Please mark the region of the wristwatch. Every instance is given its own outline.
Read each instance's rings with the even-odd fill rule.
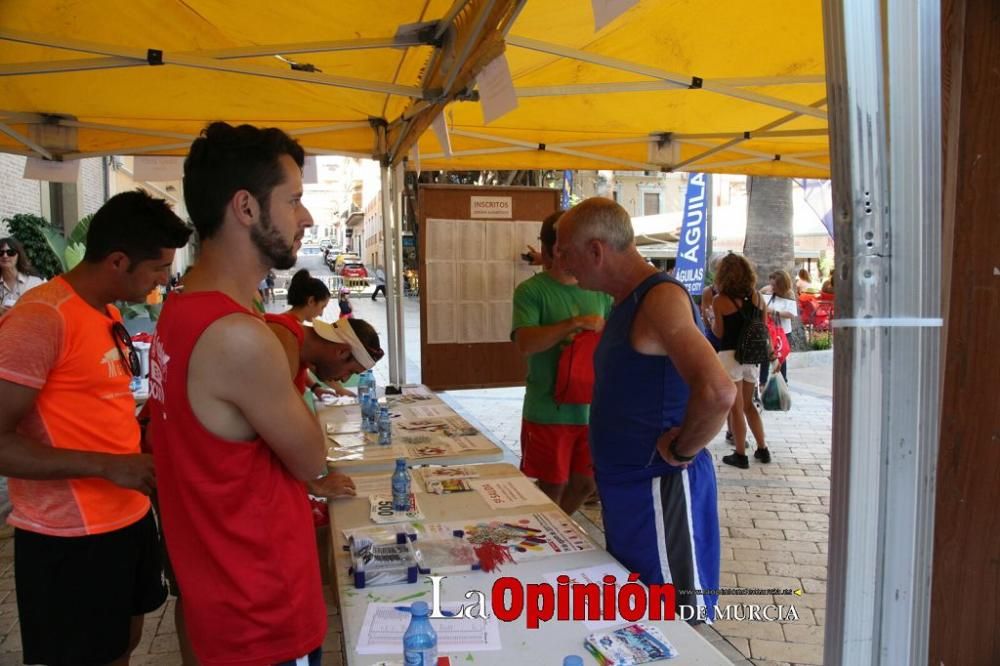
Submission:
[[[682,462],[688,462],[692,460],[697,456],[697,451],[694,455],[686,456],[682,455],[677,452],[677,446],[680,439],[674,439],[669,446],[669,450],[671,454],[677,461]]]

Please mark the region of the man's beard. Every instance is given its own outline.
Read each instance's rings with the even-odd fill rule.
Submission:
[[[262,208],[260,222],[250,228],[250,236],[253,243],[273,268],[282,269],[292,268],[296,262],[296,255],[294,251],[294,241],[287,243],[276,228],[272,225],[269,213]]]

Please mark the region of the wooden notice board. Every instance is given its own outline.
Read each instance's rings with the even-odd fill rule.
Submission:
[[[435,390],[524,385],[527,365],[510,340],[511,306],[515,286],[541,269],[528,266],[521,256],[529,243],[537,248],[541,220],[558,209],[560,190],[516,187],[494,188],[448,185],[420,185],[418,192],[418,239],[421,292],[421,382]]]

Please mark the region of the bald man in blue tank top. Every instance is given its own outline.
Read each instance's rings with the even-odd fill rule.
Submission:
[[[700,315],[684,286],[648,264],[636,250],[630,218],[623,208],[611,199],[591,198],[571,209],[557,222],[557,251],[563,268],[575,277],[581,288],[607,292],[615,301],[594,358],[595,384],[590,420],[590,444],[597,486],[601,498],[608,551],[647,584],[670,583],[676,585],[676,606],[698,607],[697,617],[712,620],[716,596],[702,593],[719,585],[720,544],[714,459],[705,448],[723,426],[736,389],[704,335]]]

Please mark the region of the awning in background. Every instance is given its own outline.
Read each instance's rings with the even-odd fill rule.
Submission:
[[[201,128],[213,119],[283,127],[312,152],[384,158],[424,169],[560,169],[689,170],[818,178],[829,177],[821,5],[820,0],[719,0],[643,0],[596,32],[589,0],[400,0],[375,2],[303,0],[295,3],[206,1],[104,2],[72,0],[5,3],[0,14],[0,150],[66,159],[105,154],[183,155]],[[517,108],[486,124],[476,94],[475,74],[502,52],[508,61],[518,99]],[[429,124],[443,109],[453,154],[446,156]]]

